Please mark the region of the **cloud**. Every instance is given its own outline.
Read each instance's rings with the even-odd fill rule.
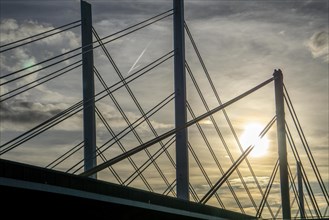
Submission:
[[[0,54],[0,69],[1,75],[6,75],[25,68],[29,67],[45,60],[61,54],[76,48],[80,46],[80,36],[74,31],[79,31],[79,28],[75,28],[38,41],[4,52]],[[48,83],[37,87],[27,92],[22,93],[19,98],[23,100],[37,96],[39,101],[49,103],[49,100],[61,102],[65,101],[67,102],[72,101],[72,97],[67,97],[67,92],[73,96],[77,93],[72,92],[75,88],[80,89],[76,82],[82,82],[76,77],[80,77],[80,74],[75,74],[79,69],[69,72],[70,76],[66,78],[64,83],[60,80],[51,80],[52,86]],[[39,23],[38,21],[26,20],[20,22],[14,19],[1,19],[0,40],[2,45],[31,36],[54,28],[53,25],[45,23]],[[27,76],[14,81],[1,87],[1,92],[6,92],[18,88],[39,78],[60,69],[74,61],[74,59],[71,59],[64,62],[41,71],[36,72]],[[51,61],[28,69],[27,70],[18,72],[11,76],[1,79],[1,83],[26,74],[39,69],[48,65],[55,61]]]
[[[248,186],[248,189],[258,189],[258,187],[256,183],[255,182],[254,178],[251,176],[246,176],[242,178]],[[262,189],[266,188],[266,187],[268,184],[269,180],[269,176],[258,176],[256,177],[257,179],[259,184]],[[236,179],[231,179],[229,180],[232,186],[236,188],[242,189],[243,187],[243,185],[240,178],[234,178]],[[272,187],[274,188],[278,188],[279,187],[279,183],[278,182],[274,182]]]
[[[110,105],[102,103],[96,103],[99,108],[103,116],[108,122],[110,126],[116,129],[123,129],[127,127],[128,126],[126,122],[122,116],[118,111],[117,109]],[[158,121],[154,119],[149,118],[150,121],[153,126],[156,130],[161,129],[165,129],[167,130],[173,128],[172,124],[163,123]],[[135,121],[141,117],[141,115],[137,113],[129,111],[125,111],[125,113],[130,122],[130,123],[134,123]],[[139,131],[141,132],[145,132],[150,131],[149,125],[145,122],[138,126]],[[99,123],[102,128],[103,126],[100,121]],[[137,124],[134,125],[136,125],[144,119],[140,120],[139,120]]]
[[[61,112],[67,109],[71,105],[66,103],[60,102],[46,103],[34,101],[28,101],[19,99],[15,99],[8,102],[4,102],[0,103],[0,129],[1,133],[8,135],[8,137],[21,132],[26,131],[42,123]],[[82,113],[81,111],[67,119],[54,126],[52,130],[57,132],[61,131],[65,132],[66,131],[72,132],[81,131],[83,127],[82,117]],[[40,134],[41,138],[47,138],[47,134]],[[70,140],[70,136],[66,136],[66,140]]]
[[[53,115],[57,114],[63,110],[63,105],[45,104],[36,102],[18,101],[17,100],[14,102],[9,102],[11,103],[5,102],[0,104],[1,121],[4,123],[12,123],[27,124],[34,123],[42,121],[49,119]]]
[[[16,30],[19,28],[16,20],[14,19],[6,19],[2,21],[1,22],[1,29],[5,31]],[[0,42],[4,41],[2,37],[0,40]]]
[[[75,32],[80,30],[75,28],[40,40],[12,50],[1,53],[1,60],[2,64],[1,68],[3,72],[2,74],[23,68],[46,59],[62,53],[63,51],[67,51],[76,48],[80,46],[80,36]],[[54,28],[53,25],[30,20],[26,20],[19,22],[14,19],[2,19],[0,32],[1,36],[0,41],[2,45],[9,43],[28,37],[45,32]],[[25,41],[21,43],[28,42],[29,41]],[[29,61],[32,59],[33,63]],[[21,65],[25,63],[25,66]]]
[[[325,16],[329,15],[328,14],[329,4],[328,5],[326,1],[311,0],[307,0],[309,1],[301,1],[300,4],[301,4],[299,8],[298,6],[298,11],[302,12],[303,13],[312,15],[315,14],[321,14]]]
[[[328,31],[321,31],[314,33],[307,43],[307,45],[312,54],[314,58],[320,58],[324,60],[325,62],[329,62],[329,35]]]
[[[25,20],[21,22],[11,18],[12,19],[5,19],[1,20],[1,36],[0,40],[1,44],[5,44],[28,37],[51,30],[55,28],[53,25],[45,23],[40,23],[37,21],[29,20]],[[53,45],[61,43],[62,44],[67,42],[73,45],[70,46],[76,46],[76,42],[72,42],[71,40],[77,40],[75,34],[71,31],[66,31],[48,38],[45,38],[35,43],[38,44],[45,44]],[[67,38],[64,42],[63,38]]]
[[[1,37],[0,41],[2,44],[6,44],[16,40],[25,38],[51,29],[51,27],[44,27],[44,26],[32,21],[26,21],[25,20],[24,25],[17,24],[19,23],[14,19],[5,19],[1,20]]]

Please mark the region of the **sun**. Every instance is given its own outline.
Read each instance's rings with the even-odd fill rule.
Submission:
[[[266,136],[266,135],[262,138],[260,139],[259,135],[264,128],[265,127],[260,124],[256,123],[251,123],[246,125],[243,132],[240,137],[240,142],[243,148],[244,149],[248,148],[251,145],[255,144],[254,148],[249,155],[253,157],[259,157],[263,156],[267,153],[269,145],[269,140]]]

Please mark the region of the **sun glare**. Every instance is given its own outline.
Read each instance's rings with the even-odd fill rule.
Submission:
[[[245,149],[249,147],[251,145],[255,144],[254,148],[249,155],[253,157],[259,157],[265,155],[269,146],[269,141],[266,135],[261,139],[260,139],[259,135],[264,128],[265,127],[260,124],[254,123],[250,124],[247,124],[245,127],[243,132],[240,137],[240,142],[243,148]]]

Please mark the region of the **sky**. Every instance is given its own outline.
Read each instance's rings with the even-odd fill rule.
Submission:
[[[327,189],[329,185],[328,102],[329,49],[328,18],[329,0],[305,0],[287,1],[275,0],[217,1],[185,0],[185,19],[218,93],[223,103],[272,77],[274,69],[282,69],[284,82],[303,130]],[[67,108],[82,99],[82,88],[81,67],[0,104],[0,125],[1,145]],[[59,1],[15,0],[0,0],[0,43],[3,45],[80,19],[80,2],[76,0]],[[143,29],[105,45],[122,74],[125,78],[173,49],[172,16]],[[83,140],[82,123],[81,112],[5,154],[2,158],[44,167],[69,149]],[[93,26],[100,37],[107,36],[172,8],[172,1],[105,1],[91,0],[93,17]],[[0,75],[2,76],[79,47],[81,43],[80,26],[54,36],[0,54]],[[239,138],[250,124],[266,125],[275,114],[274,87],[272,83],[225,109]],[[129,85],[145,113],[173,92],[173,60],[170,59]],[[268,144],[266,153],[259,157],[248,157],[264,191],[277,158],[276,130],[275,123],[266,135]],[[185,35],[186,59],[210,109],[217,107],[218,103],[189,40]],[[196,126],[189,127],[189,140],[213,183],[221,177],[218,168]],[[228,169],[232,163],[209,118],[199,122],[224,170]],[[128,126],[110,98],[98,101],[97,106],[116,134]],[[286,119],[307,172],[315,189],[318,201],[323,211],[326,206],[315,179],[288,110],[286,108]],[[174,104],[171,102],[160,111],[151,117],[150,121],[159,135],[174,127]],[[108,86],[118,82],[119,78],[101,49],[97,47],[94,51],[94,64],[101,74]],[[76,57],[65,62],[0,87],[3,94],[81,59]],[[121,88],[113,94],[132,123],[142,115],[126,90]],[[214,117],[235,160],[241,154],[223,114],[218,112]],[[210,188],[192,156],[190,155],[190,181],[200,197]],[[131,133],[121,140],[122,144],[127,150],[155,137],[148,125],[144,122],[136,130],[140,138],[139,142]],[[206,111],[188,73],[186,73],[187,99],[196,117]],[[237,173],[233,173],[229,180],[243,204],[247,214],[254,214],[255,210],[251,206]],[[161,193],[167,188],[153,165],[143,173],[155,192]],[[246,162],[242,162],[239,168],[256,201],[261,201]],[[171,184],[175,178],[175,171],[167,156],[163,155],[156,160]],[[226,184],[218,191],[227,209],[239,211]],[[129,177],[135,168],[126,160],[113,166],[123,180]],[[103,124],[97,120],[97,145],[101,146],[111,137]],[[278,174],[269,199],[275,212],[280,205]],[[55,168],[64,171],[82,158],[82,151],[78,151],[71,159]],[[106,170],[99,173],[98,178],[117,183],[113,175]],[[138,167],[148,157],[144,151],[132,157]],[[296,163],[288,144],[288,157],[292,172],[296,173]],[[110,158],[122,152],[117,144],[104,154]],[[137,178],[130,186],[138,188],[147,189],[141,178]],[[95,76],[95,92],[104,90]],[[174,144],[167,152],[175,158]],[[156,152],[160,145],[149,148],[150,153]],[[218,206],[216,199],[211,199],[208,204]],[[269,211],[264,209],[264,217],[269,217]],[[41,64],[31,70],[39,69],[46,64]],[[193,119],[188,113],[188,120]]]

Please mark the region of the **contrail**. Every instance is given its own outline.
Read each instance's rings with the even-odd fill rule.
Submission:
[[[149,42],[141,53],[136,60],[130,69],[127,74],[128,74],[132,71],[140,66],[141,65],[137,65],[136,67],[136,65],[146,51],[151,43],[152,42]]]

